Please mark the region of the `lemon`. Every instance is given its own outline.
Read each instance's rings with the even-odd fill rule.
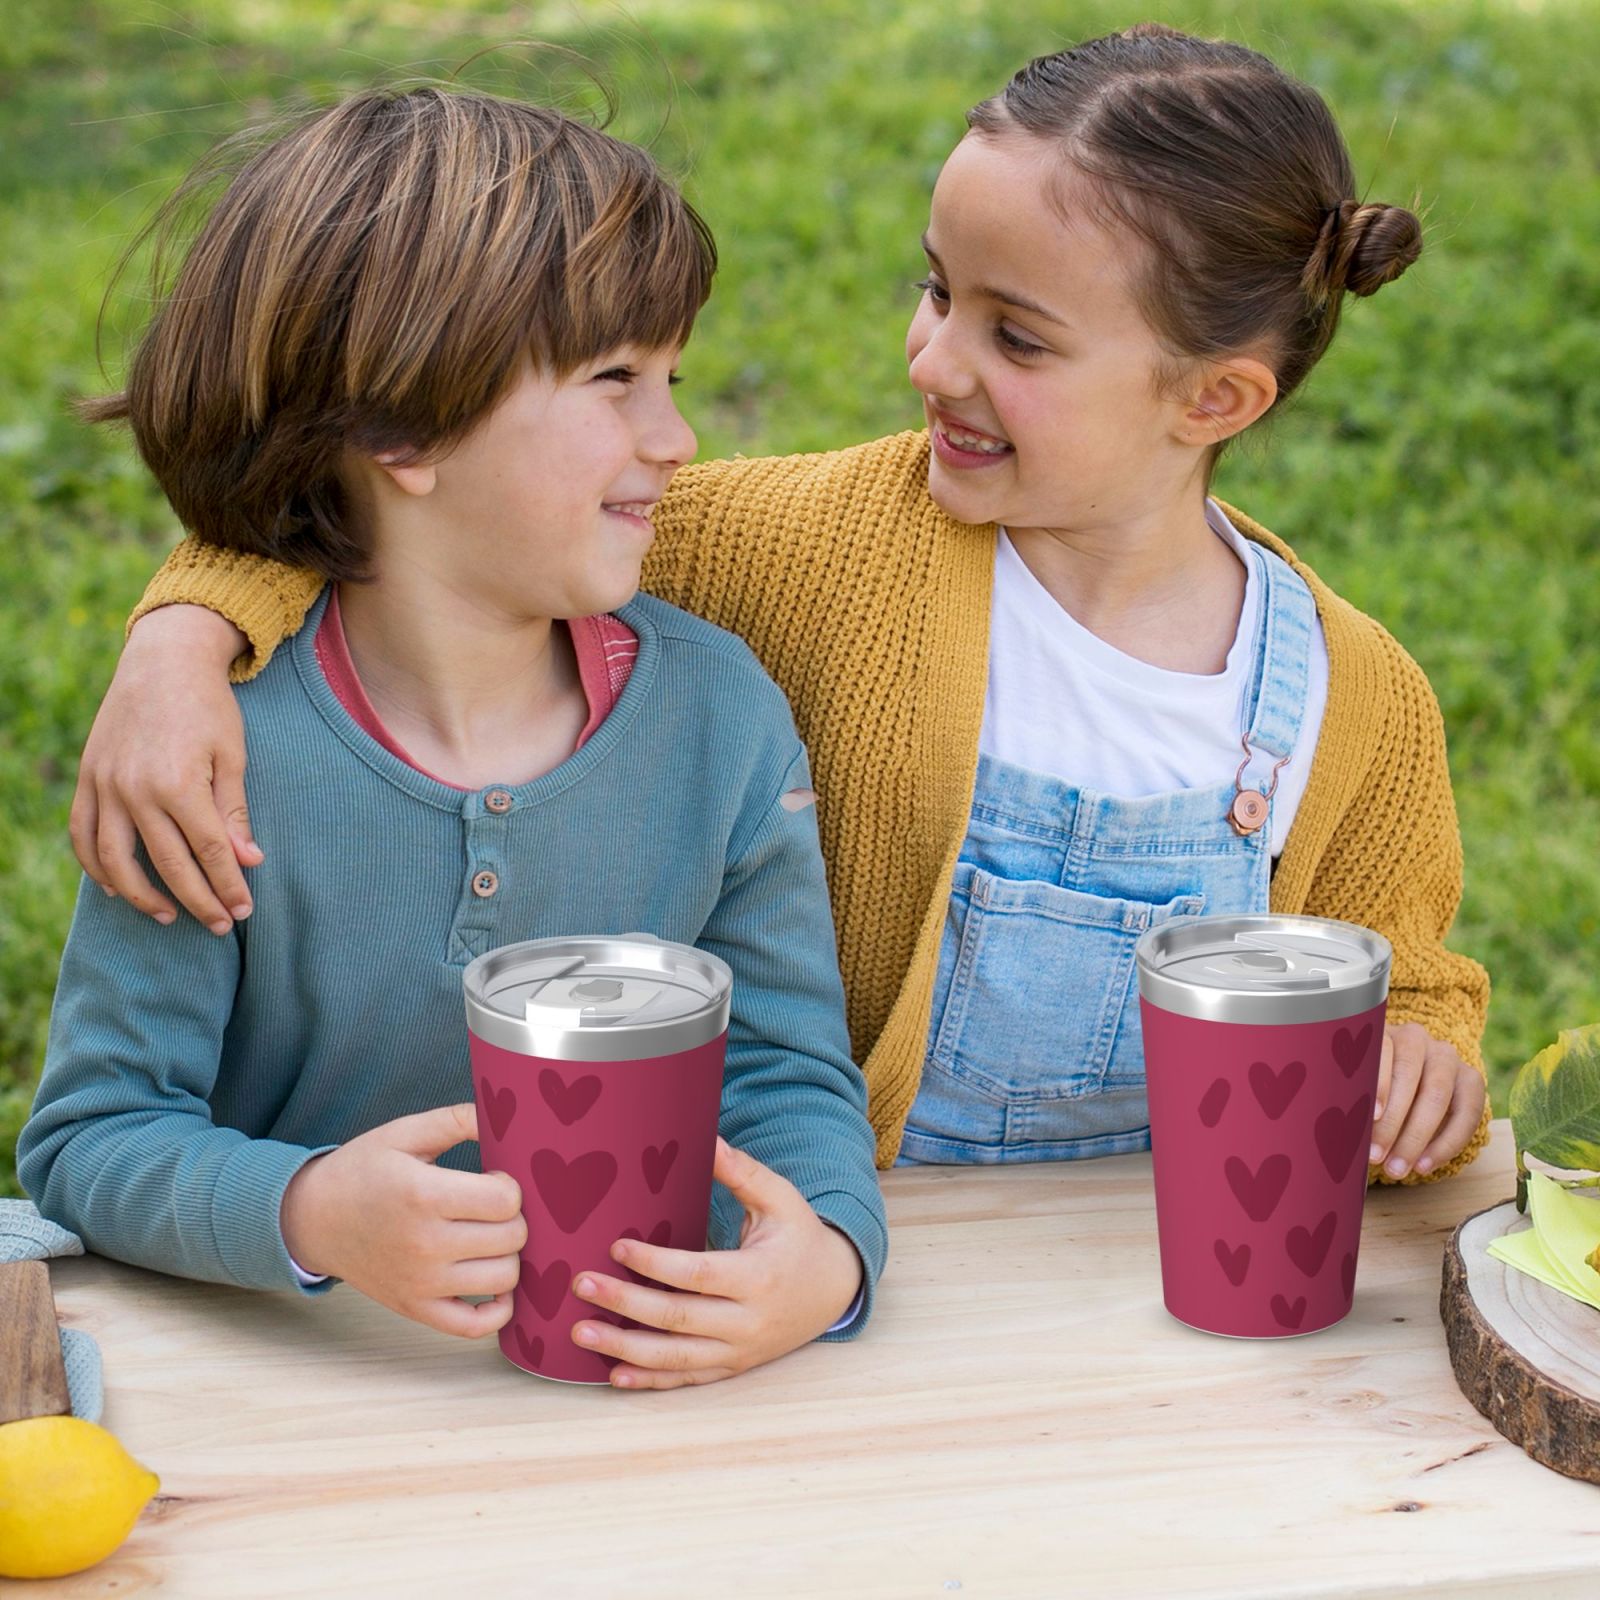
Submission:
[[[64,1576],[95,1565],[120,1546],[159,1485],[159,1479],[130,1457],[113,1434],[94,1424],[72,1417],[50,1415],[0,1425],[0,1577],[27,1578]]]

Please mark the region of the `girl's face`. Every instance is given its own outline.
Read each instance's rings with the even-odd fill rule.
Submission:
[[[1192,404],[1157,395],[1157,374],[1166,353],[1136,302],[1130,282],[1143,242],[1101,226],[1075,198],[1078,191],[1055,151],[1043,141],[1021,133],[997,138],[969,135],[957,146],[937,180],[925,244],[930,273],[906,338],[911,381],[923,397],[932,443],[929,490],[940,507],[964,523],[998,522],[1013,528],[1091,529],[1160,516],[1204,481],[1204,437],[1193,440]]]

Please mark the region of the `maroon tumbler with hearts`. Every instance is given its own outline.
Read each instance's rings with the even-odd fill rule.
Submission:
[[[1284,1337],[1317,1331],[1342,1319],[1351,1310],[1391,963],[1389,942],[1368,929],[1327,919],[1272,915],[1175,917],[1140,936],[1137,952],[1163,1294],[1170,1314],[1199,1330],[1240,1337]]]
[[[583,1268],[632,1277],[609,1256],[612,1244],[625,1235],[688,1250],[705,1249],[732,980],[728,965],[709,953],[642,934],[545,939],[499,947],[468,964],[464,982],[483,1171],[506,1170],[520,1183],[528,1231],[512,1319],[500,1332],[501,1351],[515,1366],[544,1377],[579,1383],[606,1383],[613,1360],[573,1344],[570,1331],[578,1320],[623,1321],[573,1295],[573,1276]]]

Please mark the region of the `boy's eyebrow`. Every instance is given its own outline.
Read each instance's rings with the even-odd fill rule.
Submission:
[[[1065,319],[1029,298],[997,286],[979,285],[973,291],[979,295],[1028,311],[1064,328],[1070,328],[1071,324]],[[936,269],[943,270],[941,261],[929,242],[928,236],[924,234],[921,239],[922,249]]]

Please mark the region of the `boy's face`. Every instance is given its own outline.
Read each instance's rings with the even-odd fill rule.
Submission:
[[[621,606],[637,592],[642,560],[654,537],[650,517],[676,468],[695,455],[696,437],[676,408],[670,389],[679,350],[616,350],[557,380],[528,367],[502,400],[446,454],[421,467],[385,466],[385,473],[404,494],[380,494],[373,562],[379,577],[396,561],[425,564],[452,589],[516,620],[534,617],[567,618],[597,614]]]

